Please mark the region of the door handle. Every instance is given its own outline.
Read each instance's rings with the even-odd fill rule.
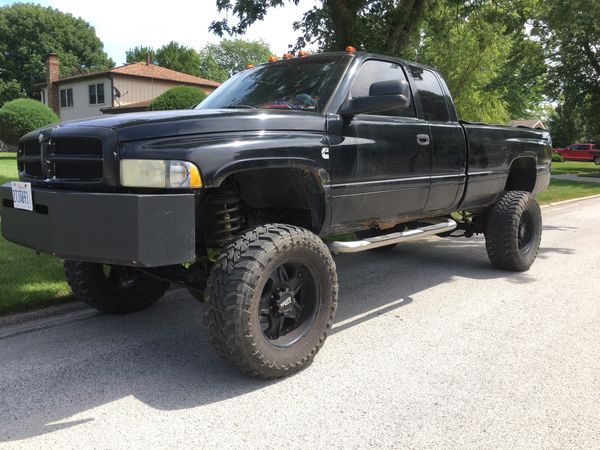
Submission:
[[[430,143],[430,139],[429,135],[425,134],[418,134],[417,137],[417,143],[421,146],[428,146]]]

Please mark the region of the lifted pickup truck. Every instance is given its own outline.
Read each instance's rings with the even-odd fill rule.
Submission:
[[[206,304],[204,318],[211,342],[226,359],[251,375],[269,378],[283,377],[308,365],[324,342],[334,319],[338,298],[338,282],[332,254],[391,248],[400,242],[433,235],[484,233],[490,261],[503,270],[526,271],[537,257],[541,236],[541,213],[533,194],[545,190],[550,180],[551,141],[546,131],[459,122],[449,91],[441,76],[430,68],[402,60],[373,54],[342,52],[282,60],[247,69],[228,80],[194,110],[127,114],[66,123],[29,133],[21,139],[17,158],[20,181],[0,187],[2,234],[7,240],[65,259],[65,274],[74,293],[83,301],[105,313],[124,313],[139,310],[157,301],[172,283],[185,286]],[[327,239],[340,234],[355,236],[354,240]]]

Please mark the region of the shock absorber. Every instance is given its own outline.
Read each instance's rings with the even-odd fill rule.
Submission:
[[[242,216],[240,210],[240,199],[238,193],[231,189],[222,189],[212,194],[208,200],[207,245],[210,247],[221,248],[233,239],[242,227]]]

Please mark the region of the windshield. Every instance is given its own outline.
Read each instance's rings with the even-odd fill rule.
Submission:
[[[220,109],[229,108],[252,109],[277,109],[322,112],[347,66],[351,58],[345,55],[317,55],[311,57],[299,58],[262,65],[242,72],[231,78],[205,99],[196,109]]]

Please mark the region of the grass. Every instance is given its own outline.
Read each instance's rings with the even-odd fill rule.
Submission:
[[[569,174],[595,176],[600,176],[600,167],[592,162],[571,161],[567,161],[563,162],[552,162],[552,175],[563,174]]]
[[[44,255],[37,256],[34,251],[11,243],[0,237],[0,315],[19,311],[23,311],[66,301],[71,295],[62,270],[62,261],[57,258]],[[0,153],[0,185],[17,178],[16,159],[15,153]]]
[[[580,182],[575,181],[559,180],[551,180],[551,183],[547,190],[537,195],[538,203],[545,204],[571,199],[600,194],[600,183]]]

